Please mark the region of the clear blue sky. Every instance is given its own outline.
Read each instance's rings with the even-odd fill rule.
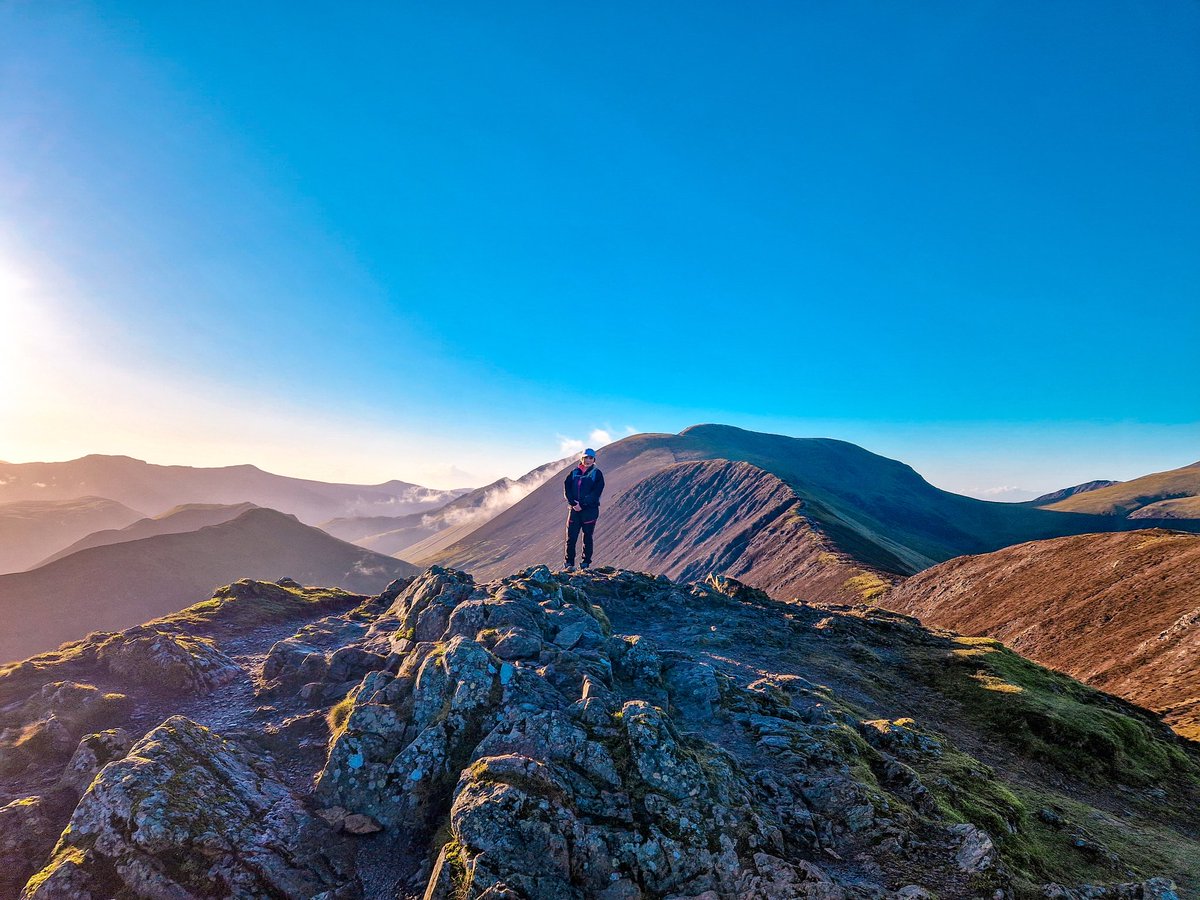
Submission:
[[[8,323],[8,397],[0,405],[0,457],[16,461],[111,451],[184,464],[249,461],[290,473],[356,480],[476,481],[529,468],[595,431],[672,431],[706,420],[794,434],[842,437],[911,463],[937,484],[966,492],[1009,486],[1038,490],[1092,477],[1125,477],[1200,460],[1200,11],[1196,3],[339,4],[109,3],[11,1],[0,6],[0,294]]]

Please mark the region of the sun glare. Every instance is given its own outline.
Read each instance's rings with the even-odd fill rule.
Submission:
[[[56,347],[55,330],[49,304],[37,282],[6,261],[0,259],[0,415],[0,429],[8,431],[20,413],[30,410],[37,402],[38,390],[57,352],[61,354],[66,348]]]

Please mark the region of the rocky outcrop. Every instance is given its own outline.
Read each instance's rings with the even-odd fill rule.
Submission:
[[[260,693],[267,698],[302,691],[306,699],[318,702],[339,700],[355,687],[366,673],[383,668],[390,648],[384,646],[385,653],[374,652],[357,643],[367,629],[365,624],[338,617],[327,617],[303,628],[293,636],[276,642],[271,648],[261,670],[263,684]],[[333,645],[331,652],[321,648]]]
[[[37,867],[37,861],[45,859],[57,840],[59,829],[54,825],[55,817],[47,808],[48,804],[42,797],[34,796],[13,801],[0,808],[0,896],[9,897],[16,896]]]
[[[130,705],[129,697],[120,693],[103,691],[93,685],[67,681],[57,681],[46,684],[22,702],[17,702],[0,713],[0,776],[10,776],[21,772],[34,763],[63,762],[72,754],[82,736],[98,724],[124,716]]]
[[[25,898],[375,897],[732,900],[850,900],[1171,898],[1171,875],[1190,896],[1200,879],[1161,860],[1188,860],[1198,851],[1200,756],[1154,718],[1018,657],[995,642],[927,631],[912,618],[869,606],[784,604],[725,575],[694,583],[607,568],[569,575],[538,567],[483,585],[461,571],[436,568],[336,614],[314,602],[310,624],[261,623],[287,586],[233,585],[212,603],[122,635],[101,635],[0,675],[0,721],[13,742],[33,737],[58,753],[0,781],[0,834],[11,898],[32,868]],[[60,679],[36,687],[39,670],[93,679],[99,687]],[[136,743],[113,726],[141,728],[174,714]],[[106,713],[130,702],[112,688],[127,690],[138,708],[115,723]]]
[[[543,898],[732,897],[872,897],[884,890],[884,872],[836,864],[856,847],[885,845],[898,859],[914,852],[933,859],[934,881],[956,883],[992,869],[991,844],[983,829],[941,821],[916,772],[862,740],[857,720],[840,715],[801,677],[761,679],[745,688],[707,664],[639,638],[613,636],[607,618],[580,585],[564,583],[541,566],[482,587],[452,570],[431,570],[408,587],[386,614],[396,621],[396,644],[406,648],[399,670],[369,673],[348,700],[353,704],[318,781],[318,798],[339,814],[364,813],[393,830],[427,835],[448,821],[450,840],[440,851],[428,884],[426,897],[515,896]],[[694,585],[689,594],[669,582],[621,572],[606,587],[614,592],[675,591],[681,604],[725,599],[715,587]],[[725,733],[719,743],[680,729],[716,719]],[[882,743],[905,725],[879,729]],[[717,585],[737,594],[745,588],[726,580]],[[922,747],[920,737],[892,739]],[[880,771],[866,781],[851,773]],[[1004,876],[992,871],[979,885]]]
[[[355,885],[342,860],[331,858],[322,847],[324,827],[304,810],[297,799],[247,752],[186,718],[174,717],[146,735],[124,759],[107,765],[82,797],[50,863],[30,881],[21,897],[31,900],[107,898],[115,895],[141,897],[309,897],[356,896]]]
[[[192,636],[183,632],[146,626],[138,626],[112,636],[97,647],[97,658],[110,672],[138,683],[151,684],[175,691],[204,694],[245,674],[240,667],[209,640]]]
[[[133,745],[133,741],[126,731],[118,728],[91,734],[85,737],[79,744],[67,765],[59,781],[59,786],[82,795],[102,768],[108,763],[122,758],[127,755]]]

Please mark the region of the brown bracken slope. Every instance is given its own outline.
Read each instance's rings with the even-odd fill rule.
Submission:
[[[1200,536],[1159,528],[1122,533],[1090,534],[1027,543],[986,554],[956,558],[907,579],[879,600],[881,605],[919,617],[926,624],[999,639],[1027,657],[1161,713],[1180,734],[1200,740],[1200,669],[1195,665],[1200,649]]]

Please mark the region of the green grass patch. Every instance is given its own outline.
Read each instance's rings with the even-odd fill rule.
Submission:
[[[193,630],[233,627],[242,628],[283,621],[355,604],[361,597],[336,588],[310,588],[281,586],[273,583],[244,580],[218,590],[213,597],[151,623]]]
[[[1185,748],[1185,744],[1147,712],[1031,662],[990,639],[956,638],[950,653],[933,670],[934,682],[943,693],[959,701],[970,716],[1028,755],[1068,772],[1098,783],[1116,781],[1140,787],[1179,779],[1200,788],[1200,755]]]
[[[864,571],[845,580],[841,586],[846,590],[858,594],[864,602],[868,602],[887,592],[891,585],[874,573]]]
[[[1045,796],[1008,784],[998,778],[992,768],[963,752],[947,747],[941,757],[926,757],[914,763],[942,815],[951,821],[974,824],[988,832],[1014,879],[1018,898],[1043,897],[1041,885],[1051,881],[1067,885],[1125,880],[1128,868],[1148,876],[1166,871],[1155,867],[1127,866],[1137,854],[1128,855],[1126,836],[1108,833],[1101,835],[1093,830],[1077,827],[1075,819],[1091,821],[1096,811],[1082,804],[1071,803],[1071,817],[1056,827],[1041,820],[1036,813],[1044,806],[1062,809],[1062,798]],[[1076,847],[1075,838],[1085,834],[1120,856],[1118,864]]]

